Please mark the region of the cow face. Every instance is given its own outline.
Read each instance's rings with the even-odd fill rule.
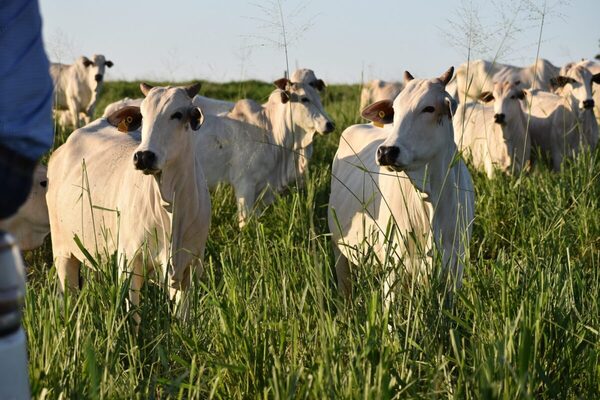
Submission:
[[[600,74],[592,74],[588,68],[580,63],[579,64],[569,65],[564,68],[562,74],[557,77],[551,79],[550,83],[556,93],[565,96],[572,96],[574,104],[581,110],[593,109],[594,105],[594,101],[592,95],[592,84],[600,84]]]
[[[89,87],[93,88],[96,92],[100,90],[104,79],[105,69],[106,67],[111,68],[113,65],[112,61],[108,60],[107,61],[103,55],[93,55],[92,59],[88,59],[87,57],[81,57],[80,62],[85,69],[87,78],[87,82]]]
[[[393,100],[383,100],[365,108],[362,115],[377,124],[393,123],[389,129],[389,134],[385,141],[378,148],[376,158],[378,164],[393,170],[412,170],[423,166],[432,160],[438,153],[454,146],[451,115],[455,112],[456,105],[445,90],[445,86],[451,79],[453,72],[452,67],[439,78],[430,80],[414,79],[409,73],[405,74],[405,89]]]
[[[314,87],[307,83],[293,83],[284,78],[275,82],[276,86],[281,90],[280,94],[282,103],[289,103],[289,107],[293,123],[301,128],[308,133],[317,132],[323,134],[331,133],[335,128],[334,123],[325,111],[321,103],[319,93]]]
[[[199,130],[204,118],[199,108],[192,105],[192,97],[196,95],[199,89],[199,84],[186,87],[152,87],[142,82],[141,89],[146,98],[142,101],[140,108],[143,122],[142,126],[141,141],[133,156],[133,162],[136,169],[140,170],[145,174],[157,175],[167,166],[192,147],[191,131]]]
[[[479,99],[486,103],[493,103],[494,111],[494,123],[501,125],[509,124],[512,119],[519,117],[522,113],[521,102],[525,97],[524,91],[519,87],[520,83],[519,81],[512,83],[508,81],[502,81],[494,84],[493,92],[483,92],[480,94]]]

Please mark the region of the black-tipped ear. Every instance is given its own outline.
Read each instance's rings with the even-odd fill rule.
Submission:
[[[288,102],[290,98],[287,92],[283,91],[280,92],[281,98],[281,102],[284,104]]]
[[[145,83],[141,83],[140,85],[140,89],[144,96],[146,96],[153,87],[154,86],[149,85]]]
[[[139,107],[133,106],[127,106],[118,110],[107,117],[107,120],[112,126],[117,127],[120,132],[129,132],[137,130],[141,126],[142,120],[142,115]]]
[[[408,71],[404,71],[404,83],[406,83],[414,79],[414,76]]]
[[[112,61],[109,60],[105,62],[105,65],[109,68],[110,68],[114,65]]]
[[[291,83],[290,82],[287,78],[281,78],[273,82],[275,86],[281,90],[286,90],[287,86]]]
[[[323,80],[322,79],[318,79],[313,81],[309,84],[313,87],[318,91],[321,92],[325,89],[326,86]]]
[[[204,121],[204,116],[199,107],[190,107],[188,115],[191,129],[195,131],[199,129],[203,123]]]
[[[482,91],[478,97],[478,99],[486,103],[494,100],[494,96],[493,96],[492,92],[486,91],[483,92]]]
[[[599,73],[592,75],[592,82],[598,84],[600,84],[600,73]]]
[[[93,64],[93,62],[86,57],[84,57],[86,56],[82,57],[82,63],[86,68]]]
[[[576,82],[573,78],[562,76],[558,76],[550,79],[550,84],[553,90],[564,86],[569,83],[573,83]]]
[[[364,108],[361,113],[361,116],[366,119],[372,121],[376,125],[381,126],[385,124],[393,123],[394,113],[393,104],[392,100],[386,99],[374,103]]]
[[[445,72],[439,78],[439,79],[445,87],[448,83],[449,83],[453,75],[454,71],[454,67],[452,66]]]
[[[446,104],[447,110],[447,116],[451,119],[452,119],[456,112],[458,104],[457,103],[455,99],[453,98],[448,94],[449,95],[446,95],[444,100]]]
[[[196,95],[197,95],[201,87],[201,83],[197,82],[199,83],[192,84],[185,87],[184,88],[189,97],[192,98]]]

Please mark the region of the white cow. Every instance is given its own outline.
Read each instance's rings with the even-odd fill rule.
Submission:
[[[50,73],[54,82],[55,92],[55,109],[68,109],[70,114],[72,126],[79,127],[80,123],[79,113],[85,113],[84,120],[85,124],[89,123],[93,116],[97,100],[103,85],[105,67],[113,67],[113,62],[105,59],[104,55],[94,55],[91,60],[84,56],[80,57],[74,64],[68,65],[56,63],[52,63],[50,67]]]
[[[403,88],[402,82],[391,82],[380,80],[372,80],[364,85],[361,90],[360,111],[370,104],[382,100],[394,100]]]
[[[529,161],[531,146],[531,139],[527,131],[527,118],[521,105],[525,95],[518,82],[513,83],[506,81],[495,83],[493,92],[482,92],[480,98],[488,104],[484,105],[479,103],[461,103],[453,119],[455,142],[460,150],[464,150],[472,159],[473,164],[476,168],[484,170],[489,178],[493,178],[495,168],[507,173],[519,174],[526,166]]]
[[[375,103],[363,110],[363,117],[373,121],[374,125],[352,125],[343,132],[333,163],[328,219],[336,260],[336,270],[339,289],[346,296],[350,295],[349,263],[360,264],[362,256],[375,255],[377,260],[384,265],[403,264],[409,272],[418,275],[432,263],[432,248],[438,250],[445,268],[450,272],[455,286],[461,286],[464,257],[469,243],[474,215],[474,192],[471,177],[463,161],[457,157],[451,115],[455,102],[444,89],[452,77],[453,67],[436,80],[414,79],[409,73],[405,73],[405,87],[394,101],[386,100]],[[391,273],[385,283],[386,298],[389,303],[394,295],[389,292],[395,276]]]
[[[139,304],[139,292],[144,280],[146,266],[149,270],[156,269],[164,274],[162,279],[168,283],[172,295],[188,287],[191,277],[201,273],[203,255],[210,222],[210,198],[194,141],[203,119],[201,111],[190,102],[199,87],[152,87],[141,83],[141,90],[146,97],[139,108],[133,107],[120,110],[107,119],[101,118],[71,134],[65,143],[53,153],[48,166],[49,187],[47,197],[50,219],[53,253],[62,288],[78,288],[80,263],[87,259],[74,240],[75,235],[92,255],[107,257],[116,251],[123,272],[131,276],[130,298],[133,305]],[[144,117],[141,134],[136,130]]]
[[[483,60],[476,60],[462,64],[457,70],[454,79],[448,86],[447,90],[455,99],[461,103],[471,100],[477,100],[482,91],[493,91],[494,82],[500,82],[505,81],[514,82],[519,81],[522,88],[529,88],[540,89],[548,91],[551,89],[550,83],[550,79],[558,75],[560,69],[552,64],[547,60],[543,59],[539,59],[531,65],[526,67],[520,67]]]
[[[555,88],[555,94],[541,91],[526,91],[528,103],[526,111],[530,110],[531,116],[530,129],[533,145],[539,146],[541,150],[551,155],[553,170],[559,171],[564,157],[574,157],[582,148],[589,147],[592,151],[596,148],[598,141],[598,123],[593,111],[594,103],[592,96],[592,83],[600,83],[600,73],[594,75],[583,65],[575,65],[570,68],[565,75],[561,75],[554,78],[550,81]]]
[[[123,108],[132,106],[136,107],[140,107],[143,100],[143,98],[132,99],[128,97],[122,99],[114,102],[107,105],[103,113],[102,117],[107,118],[119,110]]]
[[[38,164],[34,172],[32,188],[30,193],[26,201],[19,209],[15,215],[5,220],[0,220],[0,229],[10,233],[14,236],[21,250],[32,250],[42,245],[45,238],[50,232],[50,228],[47,205],[46,204],[47,174],[47,167]]]
[[[600,73],[600,63],[592,60],[581,60],[583,61],[569,63],[562,67],[560,71],[560,75],[566,76],[571,68],[578,66],[578,65],[588,69],[593,75]],[[596,87],[593,91],[594,108],[594,112],[597,120],[600,119],[600,89]],[[591,88],[594,89],[594,87]]]
[[[237,201],[239,226],[244,227],[257,199],[264,192],[263,200],[267,205],[272,199],[272,192],[281,191],[297,179],[301,179],[305,166],[302,155],[303,150],[312,143],[314,132],[327,133],[332,132],[335,126],[322,107],[317,91],[311,85],[303,83],[292,83],[286,79],[276,81],[277,89],[271,93],[267,102],[261,105],[251,100],[240,100],[226,117],[208,115],[197,139],[197,148],[201,155],[202,166],[205,172],[208,184],[211,188],[222,182],[233,184]]]

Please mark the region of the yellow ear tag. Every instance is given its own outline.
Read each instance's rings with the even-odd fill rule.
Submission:
[[[385,113],[383,110],[380,110],[378,113],[378,117],[382,119],[384,118],[386,114]],[[379,122],[373,121],[373,125],[377,127],[382,128],[383,126],[383,124]]]
[[[126,121],[124,120],[122,120],[118,125],[118,131],[126,133],[128,132],[128,125]]]

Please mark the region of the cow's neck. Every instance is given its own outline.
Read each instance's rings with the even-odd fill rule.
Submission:
[[[201,202],[198,189],[198,177],[197,168],[201,168],[196,156],[192,142],[190,141],[181,147],[178,156],[164,167],[159,175],[155,176],[155,186],[160,195],[162,209],[170,221],[170,236],[171,249],[186,249],[186,251],[179,251],[171,255],[171,264],[175,267],[168,270],[172,277],[177,283],[182,273],[177,267],[187,266],[194,255],[193,250],[197,248],[196,242],[197,238],[186,236],[186,232],[196,224],[202,222],[196,220],[200,213]],[[191,133],[187,136],[191,137]]]
[[[458,219],[459,201],[459,195],[464,188],[458,187],[460,181],[458,176],[460,172],[457,164],[462,161],[454,161],[458,154],[456,146],[453,142],[434,157],[430,162],[423,166],[406,172],[412,183],[422,194],[423,200],[431,205],[434,214],[429,217],[435,241],[439,246],[443,239],[445,243],[452,243],[452,239],[455,232],[451,231],[456,224],[448,223],[448,219]],[[454,137],[451,131],[447,133],[450,137]],[[444,254],[444,258],[448,258],[450,254]]]
[[[279,160],[277,163],[278,173],[277,185],[283,187],[297,179],[301,179],[307,165],[307,161],[303,160],[303,149],[311,143],[306,144],[306,137],[310,138],[312,143],[313,133],[307,133],[300,127],[293,123],[290,104],[285,103],[269,102],[263,106],[266,119],[270,125],[268,131],[272,133],[273,145],[278,148],[275,152]]]

